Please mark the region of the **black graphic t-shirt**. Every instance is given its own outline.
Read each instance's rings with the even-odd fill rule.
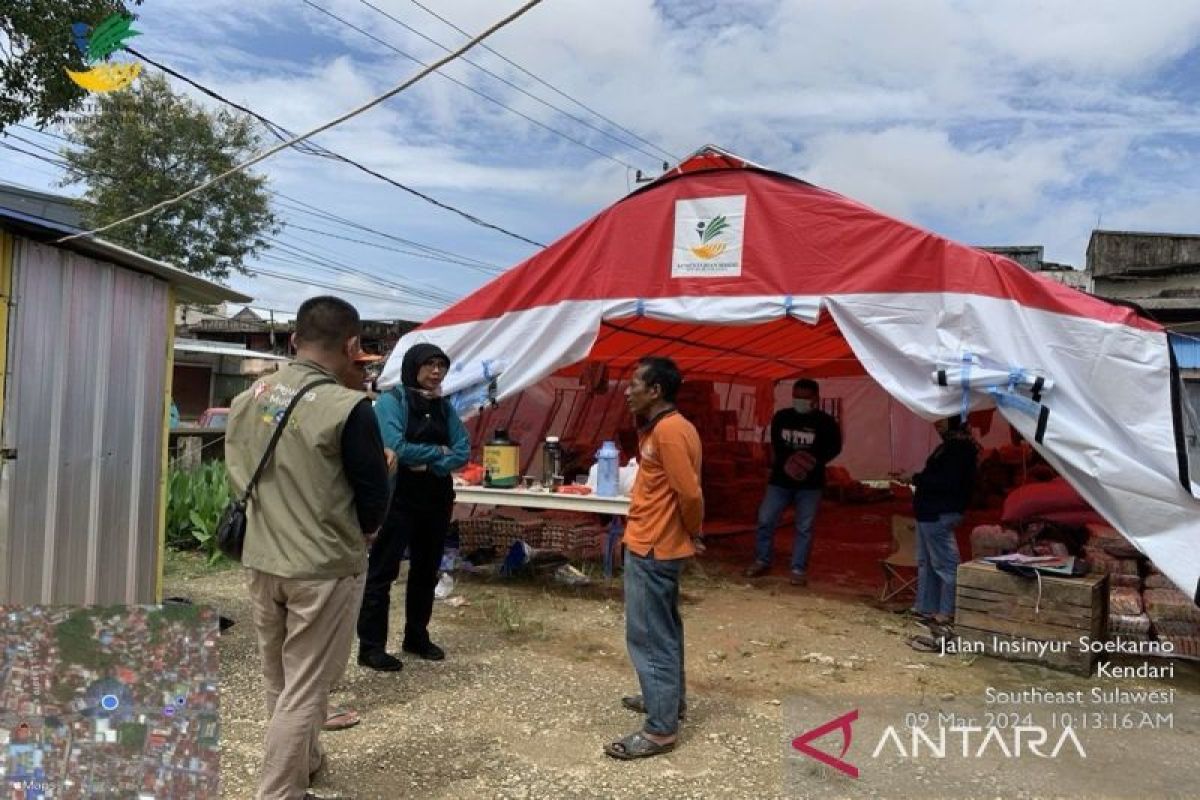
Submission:
[[[771,422],[772,468],[769,482],[773,485],[791,489],[819,489],[825,485],[824,466],[842,451],[842,436],[838,424],[832,416],[824,412],[816,410],[801,414],[792,408],[785,408],[775,414]],[[813,458],[814,463],[804,480],[797,481],[788,475],[784,467],[790,457],[799,452],[807,453]]]

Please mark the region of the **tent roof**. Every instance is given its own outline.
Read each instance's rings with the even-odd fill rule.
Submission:
[[[1016,300],[1028,307],[1158,330],[1158,326],[1128,309],[1119,308],[1059,284],[1040,280],[1011,260],[949,240],[887,216],[836,193],[763,168],[711,146],[697,152],[661,178],[624,198],[537,254],[426,322],[423,329],[442,327],[565,302],[623,298],[722,297],[780,297],[889,292],[960,292]],[[676,245],[676,204],[692,199],[745,196],[745,225],[739,274],[721,277],[673,277],[669,268]]]

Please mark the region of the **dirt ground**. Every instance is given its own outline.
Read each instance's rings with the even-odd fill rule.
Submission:
[[[1099,686],[1174,688],[1186,699],[1200,698],[1200,673],[1182,664],[1171,681],[1105,681],[983,657],[923,655],[906,646],[917,626],[872,602],[833,571],[815,570],[811,587],[794,588],[781,575],[749,583],[739,577],[750,538],[723,539],[685,575],[683,601],[690,708],[679,746],[672,754],[636,762],[617,762],[602,754],[603,743],[638,728],[641,719],[619,706],[620,697],[637,689],[625,651],[620,580],[575,589],[544,580],[500,581],[460,580],[454,593],[465,605],[437,604],[431,632],[448,653],[446,662],[430,663],[408,658],[401,673],[378,673],[350,665],[332,700],[362,712],[360,726],[324,736],[330,764],[312,789],[321,796],[349,798],[762,798],[823,796],[904,797],[917,784],[921,797],[1124,797],[1191,796],[1183,784],[1176,795],[1169,780],[1148,792],[1122,760],[1087,763],[1068,775],[1043,766],[1032,780],[1029,770],[1000,764],[963,777],[935,766],[905,770],[876,770],[859,781],[831,780],[829,772],[788,751],[788,744],[799,732],[786,713],[798,697],[846,707],[894,698],[976,701],[987,686],[1035,686],[1063,690]],[[221,637],[223,797],[253,797],[264,726],[259,666],[239,569],[213,572],[178,567],[178,559],[167,580],[167,593],[213,604],[238,623]],[[1197,732],[1180,721],[1176,735],[1156,750],[1155,758],[1193,763]],[[392,632],[400,630],[402,603],[393,603]]]

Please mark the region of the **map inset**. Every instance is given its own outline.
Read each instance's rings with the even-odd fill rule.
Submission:
[[[157,606],[77,607],[0,606],[0,790],[0,797],[24,800],[68,800],[96,798],[150,800],[218,798],[219,794],[218,697],[218,614],[203,606]]]

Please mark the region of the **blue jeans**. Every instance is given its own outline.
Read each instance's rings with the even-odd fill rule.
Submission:
[[[682,620],[678,609],[680,576],[685,559],[657,560],[653,556],[641,557],[626,548],[625,557],[624,583],[627,649],[637,675],[647,714],[644,731],[658,735],[670,735],[676,733],[680,709],[685,699],[684,642]]]
[[[960,513],[943,513],[934,521],[917,521],[918,586],[915,610],[922,613],[953,616],[955,606],[956,572],[960,559],[954,531],[964,516]]]
[[[795,534],[792,556],[791,570],[801,573],[805,572],[812,541],[812,530],[822,494],[821,489],[790,489],[769,484],[758,512],[755,558],[757,562],[769,566],[772,560],[773,540],[780,518],[789,504],[795,503]]]

